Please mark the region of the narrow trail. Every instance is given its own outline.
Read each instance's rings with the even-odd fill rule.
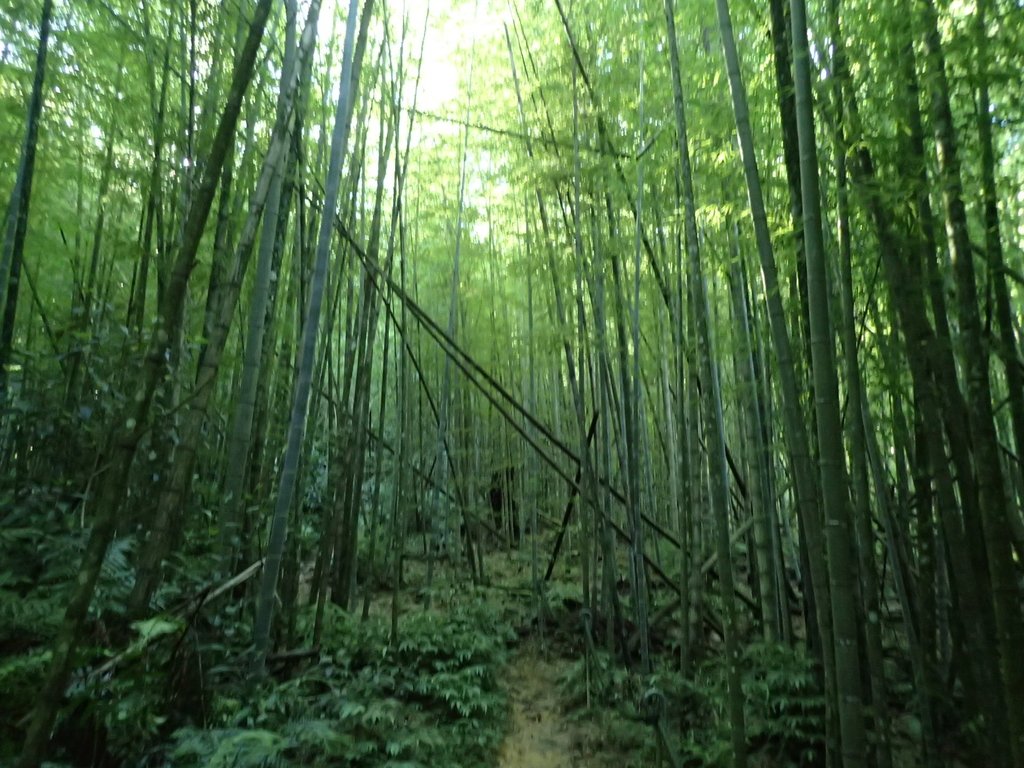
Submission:
[[[558,666],[544,658],[534,643],[527,643],[511,661],[506,672],[505,683],[511,700],[511,726],[499,754],[498,768],[573,768],[583,765],[579,748],[581,734],[579,728],[564,713],[558,682]]]

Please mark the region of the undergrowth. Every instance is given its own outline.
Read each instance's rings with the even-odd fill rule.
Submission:
[[[618,661],[599,651],[588,663],[581,659],[568,668],[562,682],[570,706],[578,716],[598,720],[602,743],[635,756],[625,768],[655,765],[660,752],[654,727],[645,720],[639,704],[646,694],[657,691],[664,698],[664,729],[674,741],[672,745],[683,766],[727,766],[732,764],[728,712],[728,689],[725,666],[720,655],[708,659],[687,678],[674,669],[664,669],[644,679],[625,670]],[[821,765],[824,728],[824,700],[816,684],[810,660],[798,651],[778,644],[760,643],[745,647],[741,660],[748,751],[759,758],[758,764],[782,768]]]
[[[249,637],[248,618],[230,602],[181,619],[168,614],[120,628],[104,620],[119,614],[131,583],[128,550],[116,541],[107,559],[80,657],[84,664],[73,676],[51,745],[53,764],[94,767],[264,768],[350,766],[354,768],[479,767],[490,764],[503,735],[508,703],[496,680],[514,633],[490,602],[457,602],[444,611],[413,611],[402,617],[398,639],[392,642],[387,625],[374,619],[365,622],[329,605],[319,654],[303,661],[270,667],[270,675],[253,680],[247,660]],[[7,552],[0,569],[0,765],[14,758],[20,746],[26,720],[46,670],[66,591],[58,579],[37,582],[36,561],[46,542],[65,562],[77,562],[83,535],[67,529],[64,510],[49,517],[7,512],[0,534],[0,551]],[[309,615],[300,618],[299,636],[309,636]]]
[[[165,753],[169,763],[184,768],[257,768],[292,765],[409,768],[441,765],[470,768],[487,765],[502,736],[507,702],[497,683],[497,672],[506,659],[506,645],[512,636],[486,605],[458,608],[446,615],[429,612],[409,615],[403,620],[398,642],[391,642],[384,624],[361,623],[339,610],[328,614],[323,647],[332,649],[315,663],[285,680],[270,679],[248,691],[240,685],[233,695],[221,695],[217,701],[213,727],[179,729]]]

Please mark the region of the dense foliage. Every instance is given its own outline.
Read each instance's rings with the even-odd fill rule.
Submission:
[[[1024,767],[1024,368],[1021,345],[1024,269],[1024,4],[1019,0],[573,0],[484,0],[420,3],[391,0],[5,0],[0,5],[0,524],[0,760],[29,768],[57,759],[81,765],[484,765],[511,760],[525,714],[504,664],[520,639],[510,670],[542,656],[568,670],[564,697],[600,734],[581,738],[577,759],[627,764]]]

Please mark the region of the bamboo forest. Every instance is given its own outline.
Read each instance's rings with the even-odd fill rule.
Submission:
[[[293,766],[375,768],[1024,768],[1024,0],[0,0],[0,461],[0,764],[20,768],[282,768]]]

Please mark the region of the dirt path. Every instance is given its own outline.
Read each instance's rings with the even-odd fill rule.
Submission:
[[[507,670],[505,680],[512,706],[510,730],[500,750],[498,768],[572,768],[581,765],[578,758],[579,730],[563,712],[556,665],[545,660],[531,642],[514,657]]]

